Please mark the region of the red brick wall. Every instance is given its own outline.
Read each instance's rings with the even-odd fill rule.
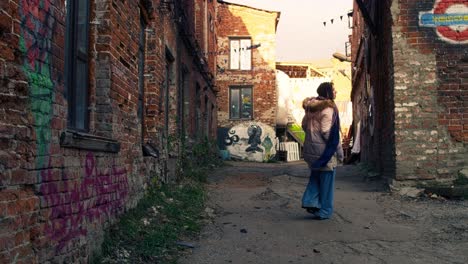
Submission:
[[[139,1],[91,1],[89,57],[89,101],[90,111],[89,134],[114,140],[120,144],[120,152],[91,151],[61,144],[62,136],[66,130],[68,110],[65,82],[65,43],[66,31],[64,1],[52,0],[27,1],[13,0],[0,3],[0,237],[0,262],[37,263],[49,262],[62,263],[88,262],[92,251],[99,248],[104,227],[115,221],[120,214],[134,205],[143,194],[150,177],[167,180],[167,168],[175,174],[175,167],[166,164],[176,164],[178,147],[169,161],[166,147],[170,137],[179,138],[180,75],[183,64],[188,72],[189,93],[195,94],[195,82],[200,84],[202,126],[207,123],[214,127],[205,129],[206,134],[213,136],[216,122],[216,104],[210,72],[199,63],[202,56],[196,48],[196,40],[191,39],[191,46],[184,40],[175,19],[175,5],[170,5],[167,9],[161,8],[160,1],[144,1],[148,8],[148,24],[146,32],[146,42],[143,125],[137,115],[138,95],[138,50],[140,27]],[[170,49],[175,58],[167,105],[164,90],[166,82],[166,48]],[[142,145],[151,141],[159,152],[159,159],[143,156]],[[166,115],[169,123],[169,135],[164,136]],[[206,104],[210,107],[210,115],[204,113]],[[190,111],[191,115],[186,122],[194,119],[194,111]],[[189,107],[196,107],[192,101]]]
[[[163,145],[161,141],[156,139],[161,139],[162,132],[164,125],[164,102],[163,90],[165,79],[165,46],[164,44],[165,38],[163,33],[166,19],[161,12],[152,14],[154,17],[149,22],[146,38],[146,43],[145,74],[145,111],[144,132],[146,141],[152,141],[161,148]],[[157,7],[159,1],[154,1],[154,5]]]
[[[0,23],[0,78],[2,83],[0,93],[0,224],[0,262],[9,263],[15,259],[20,263],[42,263],[48,261],[63,263],[87,262],[92,251],[98,247],[102,237],[103,228],[113,222],[127,208],[134,206],[142,195],[150,175],[158,175],[160,169],[155,161],[142,155],[141,124],[137,116],[138,80],[138,59],[139,9],[136,1],[101,1],[97,4],[91,4],[90,33],[90,134],[108,137],[120,142],[120,152],[113,153],[61,147],[60,136],[66,129],[67,103],[65,96],[64,68],[65,50],[65,7],[63,1],[47,0],[34,1],[16,0],[1,2]],[[152,88],[150,79],[147,88],[149,92]],[[149,53],[148,62],[153,59]],[[147,98],[148,104],[153,98]]]
[[[369,43],[371,63],[370,72],[370,84],[374,87],[375,109],[375,127],[373,137],[365,130],[363,134],[363,145],[362,154],[363,160],[375,165],[383,174],[401,180],[453,179],[463,167],[466,157],[467,128],[466,107],[466,77],[463,70],[468,65],[465,58],[468,51],[467,45],[460,42],[466,35],[466,31],[458,33],[444,27],[426,27],[419,18],[422,13],[440,13],[442,9],[453,4],[466,5],[465,1],[448,0],[439,2],[433,1],[371,1],[376,13],[374,19],[377,26],[378,39],[371,37]],[[369,106],[361,100],[365,85],[364,73],[355,61],[356,70],[353,75],[362,82],[353,85],[353,90],[356,112],[365,113]],[[357,41],[364,31],[359,25],[353,32],[353,41]],[[356,44],[353,43],[353,53],[358,54]]]
[[[453,178],[466,162],[466,149],[464,145],[468,140],[468,118],[466,114],[467,106],[465,102],[467,98],[468,79],[464,70],[467,66],[466,55],[468,51],[468,46],[459,41],[467,36],[466,31],[458,33],[445,27],[436,28],[420,26],[419,12],[441,13],[443,9],[453,4],[466,5],[466,1],[447,0],[439,2],[426,0],[416,3],[412,1],[402,1],[393,4],[395,9],[393,16],[396,22],[393,28],[394,45],[395,79],[396,129],[401,131],[397,136],[397,160],[400,165],[397,177],[402,179]],[[450,39],[440,35],[448,35]]]
[[[217,58],[217,74],[216,78],[219,91],[217,95],[218,101],[218,126],[228,128],[245,121],[241,121],[229,120],[229,87],[233,85],[251,85],[253,88],[253,120],[262,122],[274,127],[276,126],[276,109],[277,103],[275,67],[276,59],[275,54],[276,44],[275,40],[276,36],[276,23],[277,13],[224,3],[218,4],[218,19],[219,23],[217,33],[217,42],[219,54]],[[252,45],[261,44],[261,46],[252,50],[252,70],[245,71],[233,70],[229,70],[229,37],[236,37],[234,36],[251,37]]]

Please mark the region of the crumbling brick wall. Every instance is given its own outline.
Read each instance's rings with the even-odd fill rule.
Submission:
[[[90,99],[90,115],[89,134],[98,141],[104,138],[119,147],[118,151],[101,150],[64,146],[62,140],[67,130],[67,97],[65,83],[65,65],[66,9],[64,1],[52,0],[29,1],[23,0],[1,1],[0,22],[0,90],[0,262],[42,263],[48,261],[63,263],[87,262],[93,250],[99,247],[104,227],[115,221],[120,214],[135,204],[142,195],[150,175],[159,175],[158,163],[155,159],[144,158],[142,152],[141,122],[137,116],[138,90],[138,40],[140,15],[137,1],[91,1],[89,69]]]
[[[466,164],[467,121],[466,110],[466,88],[468,79],[465,72],[468,52],[467,37],[468,31],[463,27],[442,25],[435,23],[433,18],[439,15],[466,14],[466,1],[459,0],[421,1],[403,1],[366,1],[369,13],[377,29],[377,39],[370,31],[369,26],[364,24],[364,20],[361,16],[354,24],[358,26],[353,34],[354,76],[357,80],[353,85],[353,100],[356,115],[364,116],[363,121],[368,121],[369,103],[362,103],[367,99],[365,89],[369,86],[373,89],[374,103],[374,135],[370,134],[367,128],[361,133],[363,145],[361,156],[363,161],[367,161],[374,165],[385,175],[402,181],[421,180],[440,180],[453,179]],[[360,52],[357,43],[367,30],[369,38],[367,49],[362,49],[365,54],[369,55],[370,60],[357,63]],[[368,85],[362,66],[370,62]],[[355,3],[355,11],[359,9]]]
[[[461,31],[445,26],[429,27],[424,25],[421,17],[422,13],[437,14],[459,12],[466,14],[467,6],[466,1],[451,0],[437,1],[429,1],[404,1],[394,2],[392,6],[392,16],[395,23],[392,28],[393,46],[395,91],[395,111],[397,170],[397,179],[416,179],[453,178],[462,167],[466,165],[466,149],[465,145],[468,141],[468,117],[466,113],[466,105],[468,81],[466,73],[468,50],[467,39],[467,28]]]
[[[249,7],[225,3],[220,3],[218,7],[218,17],[219,25],[217,35],[218,46],[217,71],[216,82],[220,92],[217,94],[218,102],[218,127],[226,127],[228,128],[245,121],[239,120],[230,120],[229,115],[229,87],[237,85],[251,85],[253,88],[253,120],[262,122],[273,127],[276,127],[276,111],[277,103],[275,66],[276,60],[275,54],[276,44],[276,25],[280,15],[276,12],[272,12]],[[251,37],[252,45],[261,45],[257,48],[252,49],[252,62],[251,70],[243,71],[229,69],[229,54],[230,48],[229,37]]]
[[[373,19],[375,29],[374,33],[367,24],[356,2],[354,4],[353,33],[351,37],[352,45],[352,73],[353,87],[352,91],[353,111],[353,117],[355,133],[360,133],[361,153],[361,160],[366,162],[385,177],[393,178],[395,174],[395,129],[394,125],[395,117],[394,111],[393,74],[392,40],[391,31],[390,1],[368,1],[374,4],[367,4],[369,14]],[[360,125],[360,131],[356,131],[358,122]]]

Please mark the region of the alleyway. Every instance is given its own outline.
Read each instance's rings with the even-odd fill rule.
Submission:
[[[468,201],[451,201],[422,198],[418,200],[394,196],[385,191],[382,184],[374,181],[365,181],[356,166],[338,167],[335,198],[335,215],[331,220],[325,221],[313,220],[300,206],[301,195],[307,180],[307,166],[302,162],[283,164],[248,163],[236,162],[214,171],[209,178],[210,199],[207,212],[214,210],[212,223],[208,224],[203,231],[199,241],[194,241],[195,247],[192,254],[187,254],[179,263],[352,263],[468,263]]]

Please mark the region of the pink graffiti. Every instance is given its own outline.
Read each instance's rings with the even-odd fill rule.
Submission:
[[[20,3],[22,29],[23,29],[22,35],[28,64],[30,65],[31,69],[35,70],[36,63],[41,66],[46,63],[47,51],[50,47],[50,41],[52,36],[53,30],[54,18],[51,15],[52,10],[51,5],[51,0],[21,0]]]
[[[80,183],[68,180],[66,175],[62,176],[63,181],[46,182],[41,185],[40,191],[43,195],[44,202],[51,210],[49,221],[46,225],[45,232],[49,239],[58,243],[56,249],[58,252],[62,249],[72,240],[78,237],[87,235],[86,223],[101,224],[111,217],[116,215],[124,209],[124,204],[128,195],[128,182],[125,168],[119,168],[114,164],[106,169],[98,170],[97,161],[92,153],[88,153],[84,163],[84,177]],[[54,178],[52,170],[46,170],[40,174],[43,180]]]

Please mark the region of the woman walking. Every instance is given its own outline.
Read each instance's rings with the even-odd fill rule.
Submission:
[[[332,216],[333,210],[334,183],[335,177],[335,169],[339,161],[343,162],[343,152],[340,141],[340,123],[338,110],[334,102],[336,96],[336,92],[331,82],[323,82],[317,89],[318,97],[311,97],[304,99],[303,104],[305,115],[302,121],[302,127],[305,132],[305,139],[303,151],[304,158],[310,169],[310,178],[302,199],[302,207],[312,214],[318,219],[328,219]]]

